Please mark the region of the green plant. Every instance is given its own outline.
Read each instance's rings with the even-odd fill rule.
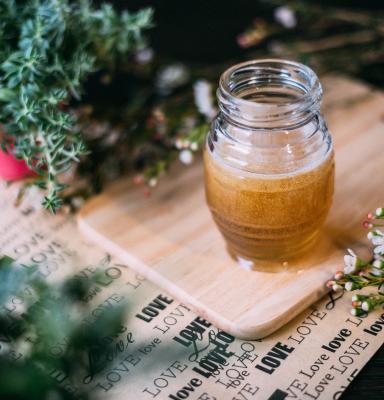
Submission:
[[[375,213],[369,213],[367,219],[364,223],[364,227],[369,229],[368,238],[374,246],[372,259],[368,260],[360,259],[352,250],[348,250],[349,254],[344,256],[344,271],[339,271],[334,274],[334,279],[327,282],[327,286],[335,291],[345,290],[348,291],[354,291],[363,289],[367,287],[377,287],[378,291],[375,293],[361,294],[355,294],[352,298],[352,315],[360,316],[365,314],[371,310],[384,304],[384,293],[380,291],[384,284],[384,233],[378,228],[383,226],[384,214],[384,208],[377,208]]]
[[[105,277],[102,270],[111,262],[108,257],[102,260],[91,277],[75,277],[49,284],[39,276],[37,267],[18,264],[8,257],[0,255],[0,280],[1,284],[0,303],[0,398],[10,400],[77,399],[90,399],[91,385],[81,385],[83,378],[95,375],[105,367],[108,355],[113,349],[114,344],[105,344],[105,339],[110,337],[122,339],[129,334],[124,324],[124,314],[126,310],[126,302],[122,301],[112,307],[95,319],[85,320],[93,308],[87,297],[98,288],[102,290]],[[98,359],[91,356],[97,353]]]
[[[61,200],[58,194],[66,187],[60,177],[62,173],[66,171],[86,153],[86,147],[74,113],[70,112],[68,104],[71,98],[80,99],[84,80],[90,73],[102,68],[111,68],[131,52],[143,45],[143,30],[151,27],[152,9],[145,9],[133,14],[124,11],[119,15],[110,5],[104,4],[98,9],[91,7],[89,0],[74,2],[66,0],[28,0],[24,1],[0,0],[0,123],[5,127],[0,137],[3,151],[11,152],[19,159],[24,159],[40,178],[35,181],[46,193],[43,203],[46,208],[54,212],[61,206]]]

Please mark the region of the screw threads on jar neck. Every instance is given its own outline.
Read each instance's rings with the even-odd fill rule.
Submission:
[[[267,59],[265,60],[245,62],[231,67],[222,74],[217,95],[219,102],[220,109],[224,117],[236,124],[252,129],[290,129],[304,124],[319,112],[322,96],[322,89],[316,74],[309,68],[302,64],[283,60]]]

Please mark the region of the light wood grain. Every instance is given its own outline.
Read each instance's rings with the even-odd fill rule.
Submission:
[[[132,187],[131,180],[127,178],[113,185],[104,193],[90,200],[81,211],[78,218],[79,228],[87,238],[128,264],[220,328],[240,338],[254,339],[266,336],[283,325],[322,296],[325,292],[324,283],[336,269],[342,268],[342,257],[349,246],[362,253],[367,252],[367,241],[361,223],[366,213],[383,203],[384,139],[384,96],[359,83],[340,78],[334,77],[325,80],[326,95],[324,109],[334,140],[336,157],[336,188],[333,206],[322,235],[312,253],[304,259],[277,272],[255,271],[248,271],[239,267],[227,254],[224,242],[212,220],[204,200],[202,165],[200,160],[188,168],[178,168],[162,181],[149,199],[144,197],[142,188]]]

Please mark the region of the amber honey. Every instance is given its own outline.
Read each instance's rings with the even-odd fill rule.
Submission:
[[[207,202],[215,221],[227,243],[228,249],[232,256],[237,259],[254,260],[275,260],[284,262],[295,258],[306,252],[314,242],[324,222],[332,202],[334,182],[334,162],[332,153],[321,163],[312,168],[284,176],[264,176],[245,172],[229,167],[209,153],[208,148],[204,157],[205,169],[205,185]]]
[[[233,66],[222,74],[217,92],[220,111],[214,121],[207,137],[207,144],[204,156],[206,199],[214,220],[225,239],[230,254],[243,265],[251,268],[276,262],[284,263],[302,256],[314,244],[332,203],[334,180],[334,161],[332,140],[320,110],[322,95],[321,85],[315,73],[305,65],[291,61],[270,59],[250,61]]]

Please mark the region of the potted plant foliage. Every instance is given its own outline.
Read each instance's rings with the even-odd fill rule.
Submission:
[[[119,13],[110,5],[104,4],[99,8],[93,8],[88,0],[73,2],[66,0],[24,1],[0,0],[0,140],[1,144],[0,161],[0,176],[4,179],[18,179],[32,172],[37,175],[36,183],[46,192],[43,205],[54,213],[61,204],[59,193],[66,187],[60,177],[66,171],[86,153],[86,147],[75,116],[67,106],[72,99],[80,99],[85,78],[99,69],[112,69],[119,61],[126,61],[128,55],[143,45],[143,31],[151,26],[152,9],[144,9],[134,13],[123,11]]]

